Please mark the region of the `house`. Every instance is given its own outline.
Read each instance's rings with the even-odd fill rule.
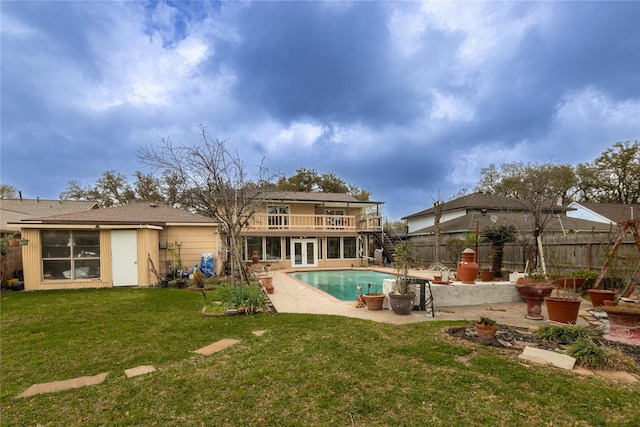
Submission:
[[[600,222],[607,224],[616,224],[628,220],[640,218],[640,204],[625,204],[603,203],[571,202],[567,207],[573,209],[567,212],[567,216],[591,221]]]
[[[422,258],[430,262],[435,261],[435,235],[437,227],[441,233],[441,258],[437,261],[458,262],[460,252],[450,253],[462,249],[452,243],[465,241],[465,245],[472,246],[476,237],[483,229],[493,226],[514,226],[518,234],[518,242],[505,248],[505,262],[510,269],[523,269],[527,260],[535,249],[534,229],[532,209],[526,201],[500,196],[481,193],[472,193],[444,203],[441,207],[441,216],[438,227],[435,224],[436,208],[432,207],[402,218],[407,222],[407,238],[418,251]],[[601,255],[609,241],[607,237],[616,232],[617,228],[608,224],[567,216],[568,207],[560,206],[553,206],[544,213],[548,216],[541,238],[547,250],[549,262],[566,269],[570,264],[592,268],[600,262]],[[478,250],[478,262],[488,264],[489,248],[480,246]],[[580,253],[570,249],[580,246]],[[564,261],[569,258],[576,261]],[[447,251],[446,258],[442,254]]]
[[[215,272],[219,275],[228,256],[217,223],[210,218],[155,203],[137,203],[129,205],[58,215],[24,218],[11,224],[21,229],[23,239],[29,240],[28,245],[22,247],[25,290],[89,288],[128,286],[149,286],[158,283],[161,276],[175,271],[179,259],[186,270],[200,263],[203,253],[213,254]],[[349,194],[289,192],[263,192],[257,197],[258,207],[243,229],[243,260],[250,262],[254,251],[258,252],[261,264],[271,264],[275,268],[342,268],[360,264],[375,248],[375,233],[381,233],[382,225],[379,210],[380,202],[359,201]]]
[[[21,197],[17,199],[0,199],[0,233],[2,237],[21,238],[21,234],[20,226],[17,224],[20,220],[32,217],[56,215],[79,212],[83,212],[99,208],[98,204],[94,202],[82,201],[34,199],[24,199]],[[9,278],[17,272],[22,272],[22,255],[20,250],[13,250],[3,256],[2,263],[2,271],[7,274],[5,278]],[[17,273],[19,277],[21,273]]]
[[[120,286],[148,286],[158,283],[161,276],[176,268],[176,261],[181,260],[184,267],[188,268],[200,264],[202,253],[211,253],[216,258],[223,253],[217,224],[209,218],[155,203],[138,203],[122,206],[90,210],[82,212],[28,218],[12,224],[21,228],[22,238],[28,240],[28,244],[22,247],[25,289],[32,290],[115,287]]]
[[[243,258],[248,261],[253,251],[257,251],[261,262],[272,264],[280,268],[330,268],[347,267],[360,264],[365,258],[372,256],[374,248],[374,235],[383,229],[379,209],[381,202],[361,201],[346,193],[292,192],[275,191],[261,193],[258,197],[260,204],[256,212],[249,220],[248,225],[243,231],[246,243],[243,249]]]

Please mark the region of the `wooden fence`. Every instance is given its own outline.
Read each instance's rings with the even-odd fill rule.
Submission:
[[[610,255],[611,247],[617,236],[613,235],[594,235],[569,238],[561,236],[543,239],[543,252],[548,273],[558,276],[568,272],[584,268],[599,271]],[[449,239],[440,246],[440,259],[436,260],[434,242],[423,239],[411,239],[409,245],[416,260],[421,265],[427,267],[437,262],[453,267],[460,261],[460,252],[466,248],[475,249],[475,241],[471,239]],[[612,262],[608,277],[629,280],[640,263],[640,254],[633,238],[630,234],[622,244]],[[505,245],[503,252],[503,272],[518,271],[523,272],[528,259],[535,258],[536,248],[533,238],[512,244]],[[478,263],[481,268],[490,267],[491,263],[491,249],[489,245],[478,244]]]

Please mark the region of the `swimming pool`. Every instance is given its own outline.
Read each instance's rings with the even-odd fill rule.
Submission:
[[[355,301],[360,292],[356,286],[362,286],[362,293],[373,292],[382,292],[382,284],[384,279],[394,279],[395,275],[368,270],[322,270],[319,271],[293,272],[289,274],[293,277],[329,294],[342,301]],[[369,284],[372,284],[369,291]]]

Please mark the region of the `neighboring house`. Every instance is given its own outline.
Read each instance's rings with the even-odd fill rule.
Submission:
[[[83,212],[99,208],[96,202],[60,200],[28,199],[19,198],[17,199],[0,199],[0,233],[3,237],[8,235],[17,238],[21,238],[20,231],[20,226],[15,223],[23,219],[34,217],[65,214],[79,212]],[[20,249],[10,252],[2,262],[3,273],[6,273],[6,278],[10,278],[17,271],[22,270],[22,255]]]
[[[521,235],[533,235],[533,222],[531,209],[526,202],[511,198],[481,193],[473,193],[447,202],[442,205],[442,212],[439,225],[441,233],[448,238],[462,238],[466,234],[492,226],[509,225],[514,226]],[[557,206],[550,211],[548,221],[545,226],[543,234],[547,237],[580,233],[609,232],[611,227],[601,223],[579,218],[573,218],[568,216],[566,207]],[[433,236],[436,230],[435,221],[435,208],[433,207],[402,218],[407,221],[408,235],[410,239],[422,236]]]
[[[439,228],[441,234],[440,261],[457,262],[458,254],[447,253],[448,243],[465,239],[470,246],[469,238],[474,239],[477,230],[480,234],[485,228],[493,226],[515,226],[519,241],[505,248],[505,263],[509,269],[522,269],[530,252],[535,249],[534,228],[531,209],[525,201],[481,193],[472,193],[443,204]],[[600,265],[605,246],[609,244],[609,238],[617,232],[617,226],[583,219],[568,217],[566,213],[568,207],[554,206],[549,213],[549,217],[542,234],[543,245],[547,248],[549,263],[567,269],[570,265],[592,267]],[[435,208],[433,207],[402,218],[407,221],[408,239],[418,250],[421,257],[428,262],[435,261]],[[478,248],[478,262],[489,264],[489,247],[481,244]],[[581,251],[572,250],[579,246]]]
[[[567,207],[574,209],[566,213],[569,217],[610,224],[616,224],[628,220],[640,218],[640,204],[624,204],[602,203],[572,202]]]
[[[134,204],[75,213],[40,217],[34,216],[10,225],[21,227],[23,239],[29,240],[28,245],[22,247],[25,289],[31,290],[114,287],[121,286],[147,286],[159,283],[160,277],[175,268],[176,258],[181,258],[184,267],[188,269],[200,263],[203,253],[212,253],[216,262],[223,252],[216,223],[209,218],[155,203],[138,203]],[[215,265],[216,272],[220,272],[220,265]]]
[[[257,251],[261,261],[272,264],[280,268],[301,268],[305,267],[322,268],[347,267],[360,264],[364,258],[372,255],[374,247],[373,239],[374,233],[380,233],[382,229],[379,207],[382,202],[361,201],[348,194],[309,192],[267,192],[259,194],[261,205],[257,211],[250,219],[248,225],[243,232],[246,242],[244,249],[243,258],[248,261],[253,251]]]

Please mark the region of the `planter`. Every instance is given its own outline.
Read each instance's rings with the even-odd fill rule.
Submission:
[[[475,252],[471,249],[465,249],[462,253],[462,261],[458,264],[457,271],[457,277],[465,284],[474,284],[479,272],[479,267],[475,260]]]
[[[415,294],[399,294],[389,293],[390,305],[394,313],[401,315],[408,315],[413,311],[415,299]]]
[[[169,284],[169,281],[165,279],[162,279],[160,283],[160,287],[163,288],[168,288]]]
[[[20,246],[20,240],[18,239],[10,239],[9,242],[9,246],[13,247],[17,247]]]
[[[479,323],[475,325],[476,330],[478,334],[479,338],[488,340],[494,338],[496,334],[498,329],[497,325],[492,326],[490,325],[485,325]]]
[[[489,282],[493,280],[493,272],[491,271],[481,271],[480,274],[482,283],[483,282]]]
[[[549,320],[559,323],[570,324],[576,324],[580,305],[580,300],[554,297],[547,297],[545,298]]]
[[[368,293],[363,295],[366,305],[369,310],[381,310],[384,301],[385,295],[384,293]]]
[[[618,306],[606,306],[602,308],[608,315],[610,326],[610,330],[608,334],[603,337],[608,340],[636,346],[640,345],[640,310],[636,309],[630,309]]]
[[[614,306],[618,305],[617,304],[615,300],[604,300],[603,303],[604,306],[608,306],[609,307]]]
[[[607,313],[609,320],[610,326],[616,326],[635,327],[639,326],[640,318],[640,309],[629,309],[619,306],[605,306],[601,309]]]
[[[605,301],[609,300],[610,301],[615,301],[615,291],[611,290],[589,289],[588,292],[592,303],[594,307],[603,306]]]
[[[264,287],[272,287],[272,285],[273,277],[267,276],[260,278],[260,279]]]
[[[549,296],[554,288],[550,281],[538,282],[523,278],[521,278],[516,281],[515,287],[519,293],[525,300],[527,304],[527,313],[526,318],[534,320],[543,320],[541,305],[545,297]]]
[[[577,289],[583,287],[586,279],[579,277],[574,278],[556,278],[555,281],[559,288],[566,289]]]

